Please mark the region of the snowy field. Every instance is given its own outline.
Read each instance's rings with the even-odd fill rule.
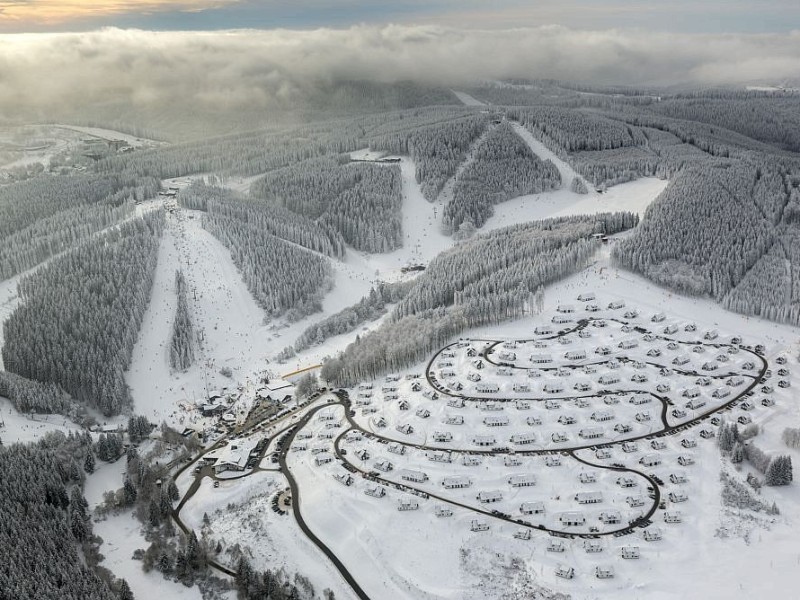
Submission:
[[[125,142],[129,145],[136,148],[161,144],[161,142],[155,142],[151,140],[109,129],[104,128],[67,125],[51,125],[55,129],[59,129],[77,132],[85,136],[95,137],[107,140],[120,140]]]
[[[27,415],[19,413],[8,399],[0,397],[0,438],[5,446],[18,442],[25,443],[38,441],[46,434],[52,431],[62,431],[66,433],[71,430],[76,432],[81,428],[62,415]]]

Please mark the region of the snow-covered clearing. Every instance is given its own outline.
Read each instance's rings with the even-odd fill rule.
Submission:
[[[538,157],[544,160],[550,160],[557,168],[562,180],[561,188],[554,191],[518,197],[494,206],[494,215],[488,222],[484,229],[489,230],[525,222],[553,217],[620,211],[630,211],[642,216],[648,205],[666,188],[668,181],[655,178],[642,178],[612,187],[602,194],[574,171],[572,167],[548,149],[531,134],[528,130],[518,123],[512,122],[512,126],[516,132]],[[575,177],[583,180],[588,190],[588,194],[576,194],[570,190],[570,184]]]
[[[4,281],[0,281],[0,350],[2,349],[4,341],[3,331],[5,322],[10,316],[16,308],[19,303],[19,296],[17,290],[18,282],[24,274],[20,274]],[[0,353],[0,369],[3,369],[3,364],[2,353]]]
[[[645,210],[652,202],[668,185],[668,181],[655,178],[642,178],[612,187],[602,194],[592,191],[587,194],[576,194],[566,189],[519,197],[494,206],[494,213],[482,230],[490,230],[535,220],[572,215],[593,214],[604,212],[629,211],[642,216]]]
[[[125,474],[127,470],[127,461],[124,455],[114,462],[110,463],[98,459],[95,466],[95,470],[92,474],[87,476],[84,486],[84,496],[87,500],[89,509],[93,511],[103,500],[103,496],[105,492],[118,490],[123,486]]]
[[[81,428],[65,417],[60,415],[26,415],[18,412],[10,400],[0,396],[0,439],[5,446],[18,442],[25,443],[38,441],[47,433],[54,431],[79,431]]]

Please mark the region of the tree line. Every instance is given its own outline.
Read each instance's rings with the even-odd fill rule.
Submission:
[[[132,600],[133,596],[125,580],[117,580],[107,571],[96,568],[101,558],[98,551],[99,541],[92,533],[92,525],[87,512],[88,506],[82,492],[85,475],[82,465],[91,453],[91,439],[88,434],[66,435],[60,432],[51,432],[37,443],[0,446],[0,535],[0,545],[3,549],[3,567],[0,571],[0,596],[16,600]]]
[[[311,325],[299,336],[294,345],[294,351],[300,352],[314,345],[318,345],[331,337],[353,331],[364,323],[375,320],[386,314],[386,306],[402,299],[413,285],[414,281],[389,283],[381,282],[376,286],[372,287],[368,295],[362,298],[357,303]]]
[[[155,179],[89,174],[52,176],[43,174],[26,181],[0,187],[0,281],[32,268],[51,257],[72,247],[92,234],[121,221],[133,212],[135,202],[154,196],[160,187]]]
[[[251,223],[267,232],[285,240],[331,257],[341,258],[345,252],[345,243],[340,233],[326,223],[311,219],[272,203],[255,200],[214,184],[206,184],[203,179],[197,179],[178,193],[178,203],[187,208],[205,211],[224,216],[232,216]]]
[[[455,174],[458,167],[465,159],[473,142],[478,139],[488,125],[486,115],[459,112],[449,118],[438,117],[432,123],[429,114],[415,121],[408,119],[393,126],[370,132],[366,138],[369,148],[394,154],[409,155],[414,161],[416,168],[416,179],[425,198],[433,202],[438,196],[447,181]]]

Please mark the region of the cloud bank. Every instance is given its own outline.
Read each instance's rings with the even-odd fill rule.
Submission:
[[[213,107],[223,110],[241,107],[265,107],[288,102],[317,82],[358,79],[386,82],[407,80],[449,86],[465,85],[476,80],[513,77],[552,78],[601,84],[653,85],[691,83],[705,86],[800,78],[800,31],[783,34],[682,35],[636,31],[576,31],[557,26],[508,30],[463,30],[434,26],[362,26],[340,29],[201,32],[148,32],[136,30],[106,29],[84,34],[31,34],[0,36],[0,111],[15,112],[22,108],[44,111],[56,106],[91,106],[118,102],[136,107],[183,105]]]
[[[106,16],[136,13],[149,13],[169,11],[196,11],[220,8],[237,2],[239,0],[0,0],[0,20],[7,23],[19,22],[29,26],[57,24],[87,18],[100,18]]]

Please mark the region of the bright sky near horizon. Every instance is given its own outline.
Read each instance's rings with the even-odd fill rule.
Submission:
[[[650,0],[271,0],[0,0],[0,33],[84,31],[105,27],[136,28],[148,30],[212,30],[246,28],[272,28],[305,29],[323,27],[345,27],[355,24],[430,24],[457,27],[498,29],[512,27],[534,27],[553,24],[578,29],[631,28],[682,33],[751,33],[784,32],[800,29],[800,2],[795,0],[669,0],[658,2]]]

